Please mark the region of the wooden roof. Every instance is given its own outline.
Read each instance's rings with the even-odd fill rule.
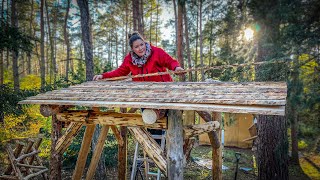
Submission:
[[[103,81],[91,81],[61,89],[48,92],[27,98],[27,99],[18,103],[23,104],[38,104],[61,105],[75,105],[93,107],[120,107],[143,108],[170,109],[210,111],[223,112],[261,114],[270,115],[285,115],[285,108],[287,92],[287,87],[285,83],[281,82],[252,82],[242,83],[220,82],[141,82],[115,81],[111,82]]]

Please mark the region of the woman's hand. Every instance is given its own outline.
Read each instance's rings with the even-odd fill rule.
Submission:
[[[180,75],[182,75],[186,73],[187,72],[180,72],[185,70],[184,69],[180,67],[176,67],[174,73]]]
[[[96,75],[93,77],[93,81],[97,81],[103,79],[103,76],[101,75]]]

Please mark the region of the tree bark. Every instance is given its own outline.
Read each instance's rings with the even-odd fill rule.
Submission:
[[[196,40],[195,53],[194,66],[197,67],[198,53],[198,33],[199,29],[198,31],[199,19],[199,11],[197,11],[197,16],[196,25],[197,23],[196,28],[196,38],[195,38]],[[198,75],[196,70],[195,72],[195,82],[199,81],[198,80]]]
[[[67,49],[66,55],[67,53],[66,62],[66,70],[65,74],[66,76],[65,78],[67,82],[68,80],[68,76],[70,61],[70,51],[69,34],[67,25],[69,12],[70,6],[70,0],[67,0],[67,5],[65,17],[64,22],[64,41],[66,45]]]
[[[288,152],[287,129],[286,122],[285,118],[278,116],[270,116],[261,115],[257,116],[258,134],[258,139],[257,137],[258,145],[258,180],[279,179],[284,180],[288,179]],[[261,28],[258,37],[258,52],[256,62],[265,61],[275,58],[278,47],[277,41],[279,37],[280,20],[276,18],[273,18],[271,14],[270,16],[264,16],[264,19],[258,18],[256,16],[256,20]],[[255,66],[256,74],[256,81],[275,81],[270,74],[273,72],[266,73],[264,66]],[[267,2],[273,6],[268,8],[275,10],[278,3],[276,0],[273,2]],[[271,11],[268,13],[276,13]]]
[[[34,2],[35,1],[31,0],[31,10],[30,14],[31,13],[30,17],[29,28],[29,36],[31,37],[33,33],[32,30],[33,16],[34,10],[33,5],[34,7]],[[28,53],[27,58],[28,58],[27,63],[28,74],[31,74],[32,73],[31,58],[31,53]]]
[[[177,22],[178,18],[176,4],[176,0],[173,0],[174,9],[175,23],[175,37],[176,51],[176,56],[178,59],[178,50],[177,52],[178,48],[178,20]]]
[[[288,157],[286,153],[288,147],[288,143],[286,140],[286,123],[284,118],[280,116],[270,116],[258,115],[258,137],[259,141],[258,146],[258,179],[262,180],[279,179],[283,180],[288,179]]]
[[[88,1],[84,0],[77,0],[80,10],[81,21],[82,39],[84,47],[85,58],[86,64],[86,79],[87,81],[91,81],[94,75],[93,53],[92,43],[91,24],[90,18],[89,7]]]
[[[133,19],[132,18],[133,22],[133,29],[134,31],[138,31],[139,29],[139,11],[140,13],[139,8],[140,10],[139,6],[140,8],[139,4],[139,0],[132,0],[132,5]]]
[[[61,123],[58,121],[57,120],[56,115],[52,115],[52,121],[51,140],[51,147],[50,166],[50,174],[49,176],[50,180],[61,180],[62,178],[61,173],[62,175],[61,169],[62,171],[62,155],[57,152],[55,147],[58,141],[61,136],[61,129],[62,131]]]
[[[202,28],[202,0],[199,0],[199,24],[200,28],[199,26],[200,30],[200,59],[201,67],[205,66],[204,65],[203,60],[203,43]],[[201,81],[204,81],[205,80],[204,75],[204,71],[205,70],[201,69]]]
[[[190,69],[192,68],[191,61],[191,55],[189,41],[188,23],[187,12],[186,5],[185,3],[184,10],[184,19],[185,23],[184,21],[185,25],[185,38],[187,49],[188,66],[189,70]],[[190,70],[189,74],[189,77],[188,78],[191,83],[192,81],[192,72]]]
[[[45,87],[45,65],[44,42],[44,35],[45,37],[44,28],[44,0],[41,0],[40,11],[40,32],[41,36],[40,41],[40,52],[41,56],[40,65],[41,83],[41,90],[43,91]]]
[[[178,47],[177,51],[178,57],[177,57],[180,64],[180,67],[184,68],[183,51],[183,9],[185,5],[185,4],[184,0],[178,0]],[[186,81],[185,80],[185,76],[184,75],[180,75],[182,76],[179,76],[179,80],[182,82]]]
[[[19,74],[18,59],[19,52],[18,51],[18,47],[14,47],[14,48],[12,52],[12,68],[13,72],[14,86],[14,90],[17,92],[21,91],[20,90]],[[12,0],[11,3],[11,24],[14,28],[18,29],[18,24],[16,8],[16,0]]]

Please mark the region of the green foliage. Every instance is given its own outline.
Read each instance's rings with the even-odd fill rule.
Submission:
[[[16,28],[9,26],[8,26],[6,30],[3,26],[0,26],[0,40],[1,38],[0,45],[0,50],[9,49],[9,50],[18,51],[20,50],[31,54],[33,47],[32,41],[35,39],[31,37],[22,32],[17,28]]]
[[[301,140],[298,142],[298,148],[299,150],[303,150],[303,149],[307,148],[308,145],[305,141]]]

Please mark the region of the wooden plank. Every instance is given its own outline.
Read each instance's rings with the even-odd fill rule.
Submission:
[[[201,97],[202,96],[190,97],[186,97],[177,95],[170,97],[160,98],[162,97],[156,97],[156,95],[148,95],[148,97],[137,97],[139,98],[134,97],[132,98],[128,96],[116,97],[116,95],[112,97],[100,96],[102,97],[93,97],[90,95],[86,96],[68,97],[57,96],[53,96],[38,98],[33,100],[40,100],[73,101],[99,101],[122,102],[143,102],[166,103],[186,103],[209,104],[215,104],[238,105],[263,105],[267,106],[284,105],[286,104],[286,100],[282,96],[280,100],[274,98],[270,100],[265,98],[266,99],[258,99],[250,96],[250,98],[242,95],[238,96],[220,97],[209,97],[205,95]]]
[[[161,170],[164,175],[167,175],[167,168],[166,161],[164,157],[164,154],[157,142],[152,138],[150,133],[145,130],[144,128],[132,127],[128,127],[128,128],[130,132],[139,143],[142,147],[143,149],[148,155],[155,163],[160,170]]]
[[[26,100],[24,101],[20,101],[20,104],[54,104],[73,105],[93,107],[123,107],[140,108],[163,109],[173,109],[186,110],[209,111],[219,112],[240,113],[258,114],[267,115],[277,115],[284,116],[285,112],[285,106],[259,106],[233,105],[211,104],[200,104],[178,103],[163,103],[141,102],[117,102],[95,101],[76,101],[54,100]]]
[[[95,148],[94,153],[92,157],[90,165],[88,169],[87,175],[86,176],[86,180],[90,180],[93,179],[94,175],[100,159],[103,149],[106,138],[109,130],[109,126],[102,126],[100,134],[98,138],[97,143]]]
[[[78,156],[76,165],[75,169],[73,173],[72,179],[75,180],[79,180],[81,179],[87,158],[87,156],[89,152],[92,138],[94,133],[95,127],[95,125],[87,125],[86,128],[83,138],[80,151]]]
[[[57,153],[61,154],[68,148],[72,141],[75,136],[77,135],[81,128],[83,124],[84,123],[75,122],[71,122],[68,126],[63,136],[61,136],[57,142],[56,146],[55,148]]]
[[[206,133],[214,131],[220,127],[220,123],[217,121],[213,121],[202,124],[192,125],[188,125],[183,127],[186,140],[188,138],[190,138],[196,136],[203,133]]]
[[[183,152],[183,139],[182,118],[182,112],[178,110],[169,110],[168,115],[168,125],[166,143],[167,141],[167,176],[169,180],[182,180],[183,178],[183,166],[184,168],[183,161],[184,157]]]
[[[166,127],[166,118],[159,119],[156,123],[152,124],[146,124],[144,123],[140,114],[127,114],[111,112],[101,112],[89,111],[73,110],[69,110],[57,114],[58,119],[61,121],[76,122],[80,123],[93,124],[97,124],[115,126],[136,126],[152,128],[157,129],[165,129]]]

